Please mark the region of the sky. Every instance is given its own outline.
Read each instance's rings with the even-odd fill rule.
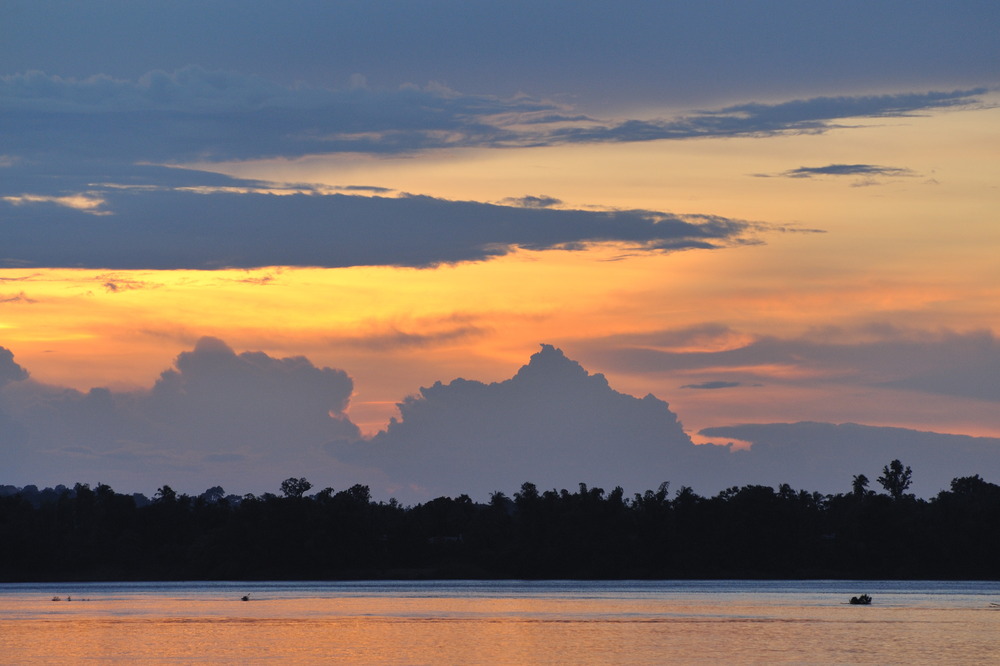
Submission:
[[[284,478],[305,476],[318,488],[367,484],[376,498],[416,502],[465,492],[478,501],[534,481],[540,488],[689,486],[704,495],[749,482],[846,493],[856,473],[874,480],[895,457],[914,468],[914,492],[931,497],[959,475],[1000,482],[1000,11],[996,2],[652,2],[252,1],[6,0],[0,3],[0,485],[107,483],[120,492],[154,493],[162,484],[194,495],[219,484],[233,494],[275,492]]]

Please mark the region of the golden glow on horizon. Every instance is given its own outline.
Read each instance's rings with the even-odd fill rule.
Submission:
[[[782,245],[817,243],[821,235],[783,236],[777,244],[711,252],[697,251],[610,261],[619,251],[606,248],[580,252],[522,252],[493,261],[427,270],[386,268],[324,269],[274,268],[244,271],[2,271],[32,302],[9,303],[1,310],[5,345],[14,351],[16,360],[41,381],[84,389],[108,384],[147,386],[201,335],[216,335],[238,351],[261,350],[280,356],[304,354],[317,364],[343,368],[356,379],[352,418],[369,434],[384,426],[396,402],[419,387],[461,376],[484,381],[506,380],[542,342],[563,342],[572,356],[572,341],[687,328],[718,320],[733,329],[732,334],[698,343],[702,352],[737,347],[749,341],[747,334],[795,337],[825,321],[841,325],[877,320],[888,305],[921,313],[958,294],[946,284],[926,292],[921,285],[856,283],[795,284],[795,270],[760,276],[733,290],[748,255],[782,255],[795,250]],[[640,396],[650,391],[671,402],[691,429],[711,425],[708,412],[696,406],[706,403],[732,417],[745,410],[717,402],[728,396],[712,391],[676,391],[680,384],[697,381],[697,373],[674,372],[671,377],[631,376],[606,372],[614,388]],[[810,373],[790,366],[771,366],[753,371],[772,382],[802,379]],[[748,407],[768,408],[743,391],[739,398]],[[774,400],[774,388],[760,396]]]
[[[499,202],[506,197],[549,195],[571,207],[604,206],[720,215],[827,233],[760,232],[761,245],[653,256],[605,246],[584,251],[517,252],[491,261],[430,269],[372,268],[322,269],[270,267],[256,270],[174,271],[0,270],[0,343],[40,381],[83,389],[104,385],[148,385],[203,334],[220,337],[238,351],[261,350],[278,355],[307,355],[315,364],[343,368],[356,379],[353,418],[369,432],[385,424],[394,403],[421,386],[458,377],[494,382],[509,377],[542,342],[561,344],[723,323],[732,337],[705,339],[705,352],[767,334],[790,339],[827,326],[849,331],[874,323],[934,331],[1000,330],[1000,268],[998,264],[1000,197],[995,174],[1000,172],[1000,109],[988,108],[915,117],[844,122],[864,127],[810,135],[492,150],[456,150],[412,158],[309,157],[302,160],[213,165],[218,171],[249,178],[319,183],[329,188],[363,185],[449,198]],[[738,420],[795,420],[791,412],[816,419],[876,421],[871,393],[826,385],[808,392],[800,385],[755,391],[677,391],[690,376],[606,372],[613,388],[639,396],[651,392],[670,401],[689,429]],[[1000,434],[1000,426],[990,426],[989,407],[938,397],[914,410],[914,397],[896,391],[899,406],[883,405],[881,423],[902,425],[919,420],[954,423],[953,432]],[[906,170],[895,175],[786,177],[790,169],[859,163]],[[776,365],[758,372],[779,383],[802,371]]]

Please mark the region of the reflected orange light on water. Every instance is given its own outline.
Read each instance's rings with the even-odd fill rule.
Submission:
[[[984,663],[994,657],[1000,614],[987,608],[890,605],[858,608],[832,601],[806,604],[764,600],[754,603],[744,595],[722,599],[680,595],[671,599],[602,598],[592,599],[373,597],[310,599],[258,599],[245,604],[235,599],[125,599],[52,603],[41,598],[7,604],[0,615],[0,645],[7,663],[102,662],[149,663],[318,663],[331,661],[376,664],[509,664],[542,663],[577,664],[698,662],[921,663]]]

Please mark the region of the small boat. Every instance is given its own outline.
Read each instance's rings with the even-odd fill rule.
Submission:
[[[870,605],[872,601],[872,597],[866,594],[861,594],[863,595],[852,597],[850,598],[849,603],[853,605]]]

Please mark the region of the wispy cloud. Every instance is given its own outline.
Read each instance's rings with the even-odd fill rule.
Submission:
[[[149,282],[127,278],[111,274],[97,275],[95,279],[101,282],[104,289],[110,293],[116,293],[143,289],[158,286]]]
[[[849,175],[905,177],[917,176],[916,172],[906,168],[861,164],[833,164],[821,167],[801,167],[784,172],[782,175],[795,178],[806,178],[825,175],[840,176]]]
[[[712,390],[735,388],[748,386],[749,385],[742,382],[734,381],[725,381],[717,380],[699,383],[682,385],[680,388],[685,389]],[[759,386],[759,384],[750,384],[749,386]]]
[[[588,142],[621,142],[739,136],[763,137],[791,133],[818,133],[851,127],[846,121],[855,118],[884,118],[909,116],[937,109],[967,106],[979,103],[979,97],[987,93],[985,87],[951,92],[937,92],[848,97],[818,97],[773,104],[751,103],[731,106],[717,110],[704,110],[674,119],[658,120],[628,120],[616,123],[595,123],[590,127],[572,127],[553,130],[547,137],[547,141]]]
[[[103,207],[105,203],[104,199],[92,193],[82,193],[73,195],[59,196],[52,196],[33,194],[25,194],[14,196],[5,196],[1,199],[12,205],[17,206],[44,203],[49,203],[77,210],[94,215],[105,215],[109,213]]]
[[[916,177],[920,174],[908,168],[865,164],[829,164],[823,166],[815,167],[803,166],[774,174],[754,174],[754,176],[763,178],[774,177],[797,178],[804,179],[830,176],[834,177],[851,176],[858,176],[863,178],[862,183],[871,183],[880,178],[897,178]]]
[[[899,117],[931,110],[975,104],[986,89],[854,97],[822,97],[771,104],[743,104],[659,120],[601,120],[582,115],[563,105],[523,95],[508,98],[465,94],[437,85],[382,90],[356,86],[337,90],[302,86],[286,87],[249,75],[190,67],[171,73],[151,72],[133,81],[96,76],[76,81],[35,72],[0,77],[0,110],[4,110],[6,132],[2,148],[8,159],[60,154],[65,157],[169,163],[295,156],[335,152],[399,153],[458,146],[492,147],[768,135],[792,132],[821,132],[841,126],[850,118]]]
[[[22,291],[18,293],[11,295],[0,294],[0,304],[9,303],[18,303],[33,304],[38,302],[37,300],[29,297]]]
[[[518,206],[528,208],[547,208],[560,205],[562,201],[556,198],[543,195],[539,196],[529,195],[521,197],[509,197],[500,201],[500,205]]]
[[[434,321],[414,322],[408,326],[404,324],[375,322],[362,327],[362,331],[355,335],[344,335],[327,338],[333,344],[380,351],[421,348],[483,336],[489,330],[488,326],[468,316],[453,316]]]

